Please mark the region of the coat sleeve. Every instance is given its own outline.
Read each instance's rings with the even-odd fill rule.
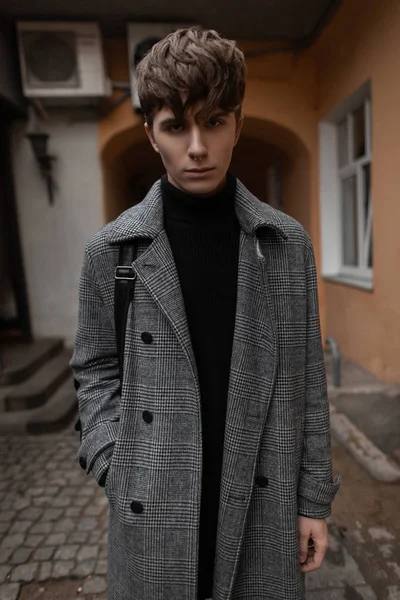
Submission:
[[[79,463],[87,474],[91,472],[100,485],[104,485],[119,426],[120,400],[120,384],[118,359],[115,336],[115,328],[111,313],[105,306],[96,277],[89,251],[87,246],[80,280],[78,321],[73,354],[70,364],[77,387],[79,414],[81,425],[81,443],[77,456]]]
[[[309,518],[325,518],[329,516],[331,511],[331,504],[340,485],[340,475],[333,483],[332,478],[332,467],[329,408],[327,393],[326,374],[321,336],[316,271],[314,253],[311,245],[306,260],[307,311],[306,386],[303,451],[298,489],[298,513]]]

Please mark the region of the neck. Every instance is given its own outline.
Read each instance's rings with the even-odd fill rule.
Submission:
[[[164,216],[168,218],[175,218],[185,220],[218,220],[229,218],[229,215],[235,215],[235,201],[236,179],[233,174],[228,173],[225,182],[225,186],[211,195],[194,195],[178,188],[164,175],[161,180],[164,209]]]

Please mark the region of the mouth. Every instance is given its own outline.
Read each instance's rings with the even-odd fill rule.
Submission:
[[[187,169],[186,172],[192,174],[201,174],[209,172],[215,169],[211,167],[208,168],[200,168]]]

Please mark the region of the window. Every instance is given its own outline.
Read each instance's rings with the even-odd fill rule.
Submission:
[[[372,249],[372,213],[371,190],[371,141],[370,122],[371,104],[369,99],[363,102],[359,107],[346,114],[345,118],[337,125],[338,174],[339,178],[341,221],[341,272],[357,276],[370,277],[373,264]]]
[[[372,208],[371,187],[371,170],[372,162],[371,139],[371,98],[369,82],[351,96],[320,124],[320,186],[323,275],[343,282],[347,284],[371,289],[373,272]]]

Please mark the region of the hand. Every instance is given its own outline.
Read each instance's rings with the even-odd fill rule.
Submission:
[[[319,569],[321,566],[327,549],[329,544],[329,534],[325,519],[315,519],[299,516],[298,519],[299,541],[299,550],[300,572],[307,573]]]

